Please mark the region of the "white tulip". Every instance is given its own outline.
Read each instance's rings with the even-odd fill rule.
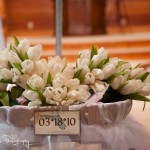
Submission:
[[[106,65],[102,70],[104,75],[104,80],[107,79],[115,73],[116,66],[112,64],[110,64]]]
[[[20,76],[20,81],[19,86],[20,86],[25,89],[27,88],[27,82],[31,77],[31,76],[27,74],[24,74]]]
[[[106,59],[108,57],[108,53],[103,47],[98,50],[98,54],[93,56],[92,60],[93,62],[93,67],[96,67],[99,63],[101,61],[104,59]]]
[[[8,54],[9,54],[8,50],[0,50],[0,69],[5,68],[9,68],[8,61]]]
[[[61,76],[59,76],[52,81],[52,84],[54,88],[56,88],[60,87],[61,88],[64,84],[64,77],[60,75]]]
[[[122,65],[116,69],[116,73],[117,73],[127,70],[131,69],[131,63],[128,62]]]
[[[64,77],[64,82],[65,82],[73,78],[74,74],[74,67],[72,66],[66,66],[66,67],[63,71],[61,75]]]
[[[6,90],[7,86],[7,84],[5,83],[0,83],[0,91],[5,90]]]
[[[22,62],[22,61],[15,52],[11,50],[8,55],[8,59],[10,63],[14,66],[14,63],[18,63],[21,64]]]
[[[79,53],[79,55],[80,56],[77,60],[77,64],[78,68],[80,66],[88,66],[90,61],[91,54],[89,50],[85,50]]]
[[[24,57],[28,50],[30,46],[29,40],[25,38],[26,39],[21,40],[18,46],[18,49],[22,57]]]
[[[52,105],[60,105],[60,103],[55,101],[48,98],[46,98],[46,103]]]
[[[46,60],[44,59],[42,59],[35,62],[35,68],[38,75],[41,76],[48,70],[48,64]]]
[[[76,68],[75,68],[74,72],[76,72],[80,70],[82,70],[81,75],[82,76],[84,76],[88,73],[90,73],[90,70],[88,66],[83,66],[85,65],[82,66],[80,65]]]
[[[69,90],[76,90],[78,87],[80,83],[80,82],[76,77],[75,79],[71,79],[66,82],[65,85]]]
[[[109,64],[114,64],[112,65],[117,66],[120,60],[120,58],[119,60],[116,56],[115,58],[110,58],[109,60]],[[107,64],[106,63],[106,65],[107,65]]]
[[[150,83],[150,73],[144,81],[146,83]]]
[[[33,74],[34,70],[34,62],[31,60],[26,60],[21,63],[22,69],[21,71],[25,74],[29,74],[29,75]]]
[[[92,94],[88,91],[84,90],[80,90],[78,93],[78,101],[83,102],[87,101],[89,99],[91,95]]]
[[[84,80],[84,84],[88,84],[86,85],[90,84],[94,84],[95,80],[95,78],[93,74],[91,73],[87,73],[85,76]]]
[[[43,94],[46,98],[51,99],[53,98],[53,92],[54,88],[52,87],[46,87],[46,88]]]
[[[98,80],[96,80],[94,84],[89,86],[92,88],[95,93],[100,92],[101,92],[106,89],[107,85],[106,83]]]
[[[124,95],[126,95],[134,93],[138,93],[142,90],[143,84],[141,81],[142,80],[128,80],[126,85],[120,89],[120,93]]]
[[[27,82],[28,85],[33,88],[44,88],[45,87],[45,83],[43,79],[44,78],[42,78],[39,76],[35,74],[31,76],[31,77]]]
[[[67,100],[63,100],[61,103],[61,105],[65,106],[69,106],[73,104],[74,104],[74,100],[69,100],[71,99]]]
[[[104,75],[102,70],[100,69],[94,69],[90,72],[94,75],[95,79],[103,80],[104,79]]]
[[[78,95],[79,92],[75,90],[71,90],[73,91],[69,91],[67,94],[67,98],[73,100],[73,101],[77,101],[79,97],[79,93]]]
[[[150,94],[150,83],[145,83],[140,93],[141,94],[145,96],[149,96]]]
[[[27,52],[28,56],[30,60],[35,61],[39,60],[40,56],[41,58],[42,52],[42,46],[40,44],[29,48]]]
[[[117,77],[111,82],[111,87],[115,90],[119,89],[121,86],[122,84],[123,86],[124,81],[125,83],[127,78],[124,76],[121,75]]]
[[[135,78],[141,76],[143,73],[144,75],[144,68],[134,68],[136,69],[131,69],[130,74],[130,78]]]
[[[15,82],[16,82],[20,81],[20,77],[21,75],[20,71],[16,68],[12,68],[11,71],[13,75],[12,81]]]
[[[39,96],[40,95],[36,92],[31,90],[25,90],[22,94],[24,97],[31,101],[34,101],[40,99]]]
[[[67,94],[67,88],[65,87],[63,88],[57,88],[53,90],[53,100],[59,102],[60,102],[65,99],[65,98]]]
[[[41,99],[37,99],[37,100],[29,102],[28,105],[30,107],[35,106],[39,106],[43,103],[39,100]]]
[[[57,56],[53,57],[50,57],[48,61],[48,66],[50,73],[52,77],[52,78],[56,78],[55,77],[57,74],[62,72],[65,67],[67,63],[65,58],[62,59],[61,57]]]
[[[87,85],[82,84],[78,86],[78,91],[82,90],[89,91],[89,86]]]
[[[5,80],[11,80],[13,78],[13,74],[9,69],[3,68],[4,69],[0,69],[0,80],[4,79]]]

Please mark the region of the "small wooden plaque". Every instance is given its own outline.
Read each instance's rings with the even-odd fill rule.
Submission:
[[[80,135],[80,112],[78,111],[36,111],[35,114],[35,134],[40,135]]]

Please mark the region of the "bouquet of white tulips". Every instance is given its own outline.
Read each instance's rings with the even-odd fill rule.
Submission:
[[[150,73],[139,67],[139,65],[132,67],[130,63],[126,61],[116,58],[109,58],[107,51],[103,48],[100,48],[98,51],[93,45],[91,50],[87,50],[81,51],[74,66],[67,64],[66,59],[57,56],[53,57],[49,57],[48,60],[40,59],[42,52],[42,46],[38,45],[31,47],[29,41],[25,39],[19,42],[19,40],[14,36],[15,44],[9,44],[6,50],[0,50],[0,105],[12,106],[13,105],[20,105],[19,99],[23,98],[26,99],[26,104],[29,106],[52,105],[70,105],[83,103],[87,101],[94,93],[104,92],[103,98],[98,101],[105,103],[121,101],[128,99],[139,100],[146,102],[150,101],[147,97],[150,93]],[[10,84],[14,85],[10,88],[7,88]]]

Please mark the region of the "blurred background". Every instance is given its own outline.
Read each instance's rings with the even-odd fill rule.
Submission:
[[[142,63],[145,68],[149,67],[150,63],[150,0],[63,0],[63,35],[62,56],[67,58],[71,62],[75,60],[77,55],[80,50],[84,49],[91,48],[92,42],[98,48],[102,47],[106,48],[109,52],[110,56],[115,57],[115,56],[132,61],[134,63]],[[55,55],[55,24],[56,4],[56,0],[0,0],[0,28],[1,46],[8,42],[12,42],[12,36],[15,35],[20,39],[26,37],[30,39],[32,45],[40,43],[42,44],[44,49],[43,56],[45,58],[50,55]]]

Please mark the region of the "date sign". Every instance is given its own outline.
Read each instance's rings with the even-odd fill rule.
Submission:
[[[40,135],[80,135],[80,115],[79,111],[36,111],[35,114],[35,134]]]

